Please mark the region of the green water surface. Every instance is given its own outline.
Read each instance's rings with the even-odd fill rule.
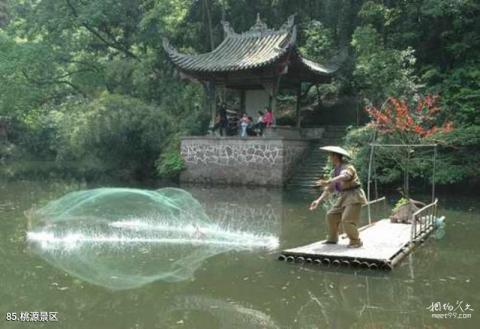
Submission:
[[[0,281],[0,328],[66,328],[70,329],[91,328],[119,329],[126,328],[187,328],[204,329],[229,328],[479,328],[479,261],[480,203],[478,199],[458,196],[440,196],[440,214],[446,216],[446,235],[440,239],[431,238],[390,273],[367,270],[336,269],[321,266],[291,264],[277,261],[279,251],[258,249],[228,252],[208,258],[196,271],[192,279],[173,283],[157,281],[132,289],[113,291],[98,285],[91,284],[50,264],[27,247],[26,233],[29,229],[24,212],[34,206],[40,206],[69,192],[88,188],[85,184],[59,182],[41,183],[16,182],[0,184],[0,254],[1,258]],[[323,219],[324,209],[312,212],[307,209],[314,196],[305,192],[258,188],[228,188],[185,187],[204,205],[209,216],[238,221],[240,229],[256,228],[278,236],[281,249],[300,245],[323,239],[326,231]],[[56,312],[58,321],[40,322],[6,321],[7,313],[38,312]],[[431,314],[466,314],[466,319],[439,319]],[[151,266],[170,260],[151,256]],[[428,309],[433,304],[447,309],[439,311]],[[118,257],[134,257],[126,252],[119,251]]]

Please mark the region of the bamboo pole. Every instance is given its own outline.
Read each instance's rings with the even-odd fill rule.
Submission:
[[[438,144],[386,144],[371,143],[368,145],[372,146],[385,147],[434,147]]]
[[[367,190],[367,197],[369,201],[371,198],[370,188],[371,184],[371,174],[372,164],[374,152],[374,147],[376,147],[371,144],[370,153],[370,155],[368,171]],[[371,224],[371,210],[370,203],[367,204],[368,220],[369,224]]]
[[[437,150],[437,146],[435,143],[434,150],[433,163],[432,180],[432,202],[434,202],[435,198],[435,180],[436,164]]]

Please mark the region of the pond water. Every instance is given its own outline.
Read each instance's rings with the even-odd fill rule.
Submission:
[[[228,225],[230,229],[278,239],[278,246],[247,245],[221,249],[205,254],[200,244],[194,247],[203,257],[183,263],[192,270],[178,280],[167,280],[160,275],[167,264],[185,256],[181,251],[158,243],[151,247],[149,240],[139,242],[137,247],[128,246],[117,241],[101,242],[104,246],[96,250],[94,240],[92,249],[71,250],[67,253],[48,254],[27,242],[27,233],[32,230],[24,212],[34,207],[39,207],[72,191],[90,188],[84,184],[59,182],[15,182],[0,184],[0,253],[2,260],[0,275],[0,309],[3,317],[0,328],[50,327],[75,329],[86,328],[190,328],[201,329],[232,328],[480,328],[478,311],[480,306],[478,273],[480,269],[479,259],[480,203],[478,199],[455,196],[440,196],[440,214],[446,216],[446,234],[439,239],[431,238],[390,273],[285,263],[277,260],[279,250],[323,239],[326,232],[323,209],[312,212],[307,209],[313,197],[311,193],[261,188],[242,188],[181,186],[200,202],[209,218]],[[5,320],[7,313],[56,312],[58,322],[31,323]],[[445,314],[450,312],[467,314],[465,319],[439,319],[431,314]],[[436,311],[430,308],[433,303],[434,308],[440,305],[447,310]],[[114,249],[104,248],[107,243],[116,244]],[[126,277],[133,278],[128,284],[121,280]]]

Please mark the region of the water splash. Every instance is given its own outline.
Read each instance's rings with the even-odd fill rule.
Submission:
[[[73,232],[57,235],[50,231],[28,232],[26,237],[30,241],[34,241],[39,243],[43,249],[50,249],[63,248],[67,250],[77,249],[85,246],[89,244],[116,243],[122,247],[129,244],[154,243],[163,244],[199,246],[203,245],[212,246],[217,245],[221,247],[234,247],[237,249],[247,249],[260,248],[275,249],[278,245],[278,238],[274,236],[255,234],[244,232],[235,232],[223,231],[217,228],[201,227],[184,227],[152,226],[152,230],[159,234],[144,233],[141,228],[146,225],[140,221],[137,228],[131,221],[125,227],[121,222],[113,224],[119,224],[111,227],[123,227],[143,233],[138,236],[122,232],[115,234],[85,234],[78,232]],[[181,237],[186,234],[190,236]]]
[[[129,189],[104,188],[71,193],[48,204],[43,208],[30,214],[33,229],[27,233],[27,239],[33,251],[54,265],[86,281],[113,289],[126,289],[136,287],[157,280],[162,280],[171,282],[189,279],[204,260],[215,255],[229,251],[250,250],[257,248],[274,249],[278,247],[278,237],[270,232],[255,232],[254,226],[242,230],[224,223],[219,223],[207,216],[199,202],[184,190],[169,188],[152,191]]]

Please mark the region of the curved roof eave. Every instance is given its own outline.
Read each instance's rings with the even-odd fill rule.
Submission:
[[[339,68],[339,65],[335,64],[327,65],[320,64],[311,60],[305,58],[300,54],[298,54],[298,57],[301,64],[307,69],[315,73],[323,75],[331,75],[336,72]]]
[[[279,32],[250,32],[247,34],[234,34],[227,36],[217,48],[210,52],[196,55],[182,54],[171,45],[166,38],[163,42],[163,47],[171,61],[182,70],[187,71],[204,73],[209,72],[226,72],[248,70],[263,67],[273,63],[288,52],[295,43],[296,37],[296,29],[292,29],[291,33]]]
[[[211,52],[193,55],[181,53],[171,45],[167,39],[163,39],[163,47],[170,59],[178,69],[186,73],[204,75],[258,69],[273,64],[285,55],[290,54],[290,62],[302,71],[306,71],[316,75],[329,76],[338,70],[339,65],[324,65],[305,58],[302,55],[296,47],[297,28],[294,24],[294,16],[290,16],[279,30],[268,29],[265,23],[257,15],[257,22],[248,31],[241,33],[236,33],[227,21],[222,22],[226,38]]]

